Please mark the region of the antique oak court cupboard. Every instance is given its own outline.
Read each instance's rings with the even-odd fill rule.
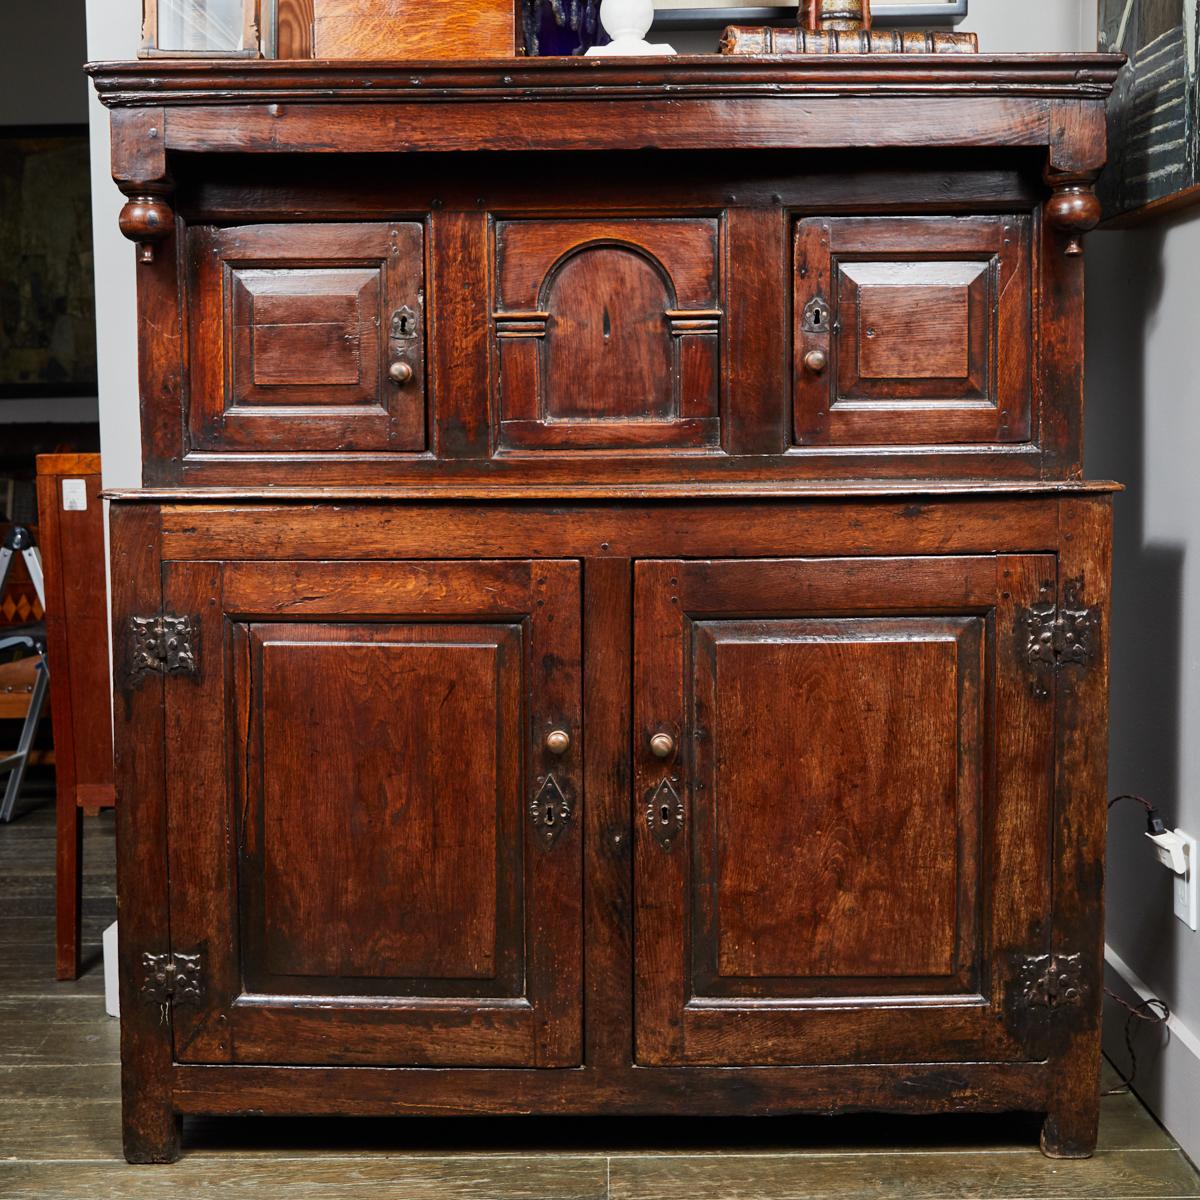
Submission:
[[[1042,1112],[1048,1154],[1090,1154],[1097,1122],[1111,492],[1082,478],[1082,237],[1095,223],[1114,57],[843,57],[813,60],[705,58],[373,64],[155,62],[91,68],[111,117],[124,232],[137,243],[144,486],[113,499],[126,1154],[134,1161],[169,1160],[185,1113],[771,1113],[845,1110]]]

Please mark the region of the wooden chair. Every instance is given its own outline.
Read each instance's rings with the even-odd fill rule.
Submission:
[[[56,761],[57,819],[57,851],[56,974],[59,979],[74,979],[79,973],[82,894],[82,810],[93,812],[115,804],[104,527],[99,454],[50,454],[37,457],[38,510],[46,590],[45,618],[50,676],[50,697]]]

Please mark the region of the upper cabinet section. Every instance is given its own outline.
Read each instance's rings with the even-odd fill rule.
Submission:
[[[416,64],[154,62],[93,67],[100,96],[113,108],[114,177],[127,198],[120,227],[138,246],[144,482],[257,488],[265,485],[563,491],[797,485],[823,480],[1070,480],[1081,475],[1083,237],[1100,215],[1092,188],[1105,160],[1105,102],[1120,60],[1112,56],[894,58],[845,55],[832,59],[677,58],[669,63],[554,59]]]

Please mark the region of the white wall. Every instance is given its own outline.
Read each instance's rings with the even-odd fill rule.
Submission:
[[[108,111],[100,103],[89,83],[92,168],[92,195],[97,303],[97,331],[101,445],[104,485],[109,488],[136,487],[141,483],[140,427],[136,335],[136,269],[134,245],[120,234],[117,222],[124,198],[111,180]],[[87,53],[91,61],[135,58],[140,34],[141,0],[86,0]]]
[[[969,16],[959,28],[980,34],[982,52],[994,53],[1029,51],[1036,43],[1036,49],[1043,52],[1072,51],[1081,46],[1095,47],[1098,4],[1089,0],[1081,5],[1080,0],[971,0]],[[678,31],[655,34],[652,40],[668,40],[679,53],[709,53],[716,49],[720,30],[708,31]]]
[[[968,17],[960,27],[964,31],[974,31],[980,35],[981,50],[986,53],[1031,52],[1068,52],[1096,46],[1097,0],[970,0]]]

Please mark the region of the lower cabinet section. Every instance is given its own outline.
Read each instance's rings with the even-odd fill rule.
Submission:
[[[961,497],[916,505],[879,499],[711,504],[703,521],[685,505],[207,507],[116,503],[118,703],[127,1147],[132,1158],[170,1157],[178,1112],[766,1112],[867,1107],[917,1111],[1029,1108],[1054,1117],[1049,1151],[1085,1154],[1094,1140],[1098,1047],[1108,571],[1108,496],[1045,493],[1020,499]]]

